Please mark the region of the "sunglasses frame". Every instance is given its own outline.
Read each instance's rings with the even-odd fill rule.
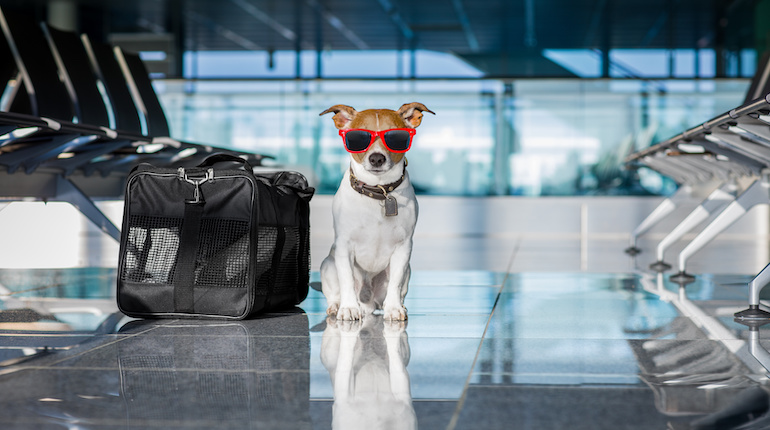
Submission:
[[[351,153],[363,153],[369,150],[377,137],[379,137],[384,146],[391,152],[396,153],[405,153],[411,148],[412,140],[416,133],[416,129],[412,128],[396,128],[379,131],[375,131],[366,129],[343,129],[339,130],[339,134],[342,138],[346,150]],[[360,151],[353,151],[349,149],[346,140],[346,134],[351,131],[364,131],[369,133],[371,137],[371,140],[365,149]],[[409,134],[409,143],[407,148],[403,150],[394,150],[390,148],[386,142],[384,134],[391,131],[407,131]]]

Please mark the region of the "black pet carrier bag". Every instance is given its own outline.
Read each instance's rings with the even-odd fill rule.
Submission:
[[[247,162],[235,156],[216,154],[192,168],[165,168],[144,164],[137,166],[129,175],[127,180],[119,259],[117,297],[119,309],[131,317],[200,317],[243,319],[260,312],[294,306],[307,297],[309,278],[309,202],[314,192],[302,175],[294,172],[281,172],[255,175]]]

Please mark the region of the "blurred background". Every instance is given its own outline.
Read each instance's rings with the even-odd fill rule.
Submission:
[[[59,28],[77,31],[141,54],[150,69],[175,138],[274,155],[279,163],[293,166],[310,176],[321,194],[334,192],[349,161],[330,118],[317,115],[332,104],[346,104],[358,109],[396,107],[417,100],[438,114],[423,121],[409,156],[413,180],[420,194],[459,196],[515,195],[526,196],[622,195],[669,194],[676,184],[648,170],[626,170],[621,160],[631,152],[678,133],[739,105],[769,40],[770,0],[491,0],[479,1],[457,0],[171,0],[1,0],[2,7],[22,9]]]
[[[678,184],[646,168],[626,168],[624,157],[741,105],[770,38],[770,0],[425,0],[418,2],[397,0],[0,0],[3,10],[20,11],[54,27],[88,34],[93,41],[110,43],[140,54],[149,70],[175,138],[274,156],[278,168],[302,171],[318,190],[313,202],[312,270],[316,270],[332,242],[330,201],[350,161],[330,117],[318,114],[336,103],[358,109],[392,108],[417,100],[437,114],[425,116],[408,155],[411,179],[421,199],[421,217],[415,241],[433,250],[452,245],[462,250],[456,260],[426,249],[415,250],[415,269],[480,268],[499,271],[545,269],[598,270],[616,269],[630,265],[622,251],[632,229]],[[10,246],[0,248],[0,268],[116,267],[117,244],[66,203],[14,202],[3,209],[0,234]],[[762,209],[737,226],[730,239],[759,241],[746,273],[756,272],[767,263],[767,211]],[[526,238],[541,254],[510,267],[510,246],[523,247]],[[123,201],[97,201],[99,208],[117,225],[121,224]],[[567,263],[554,252],[578,248],[579,259]],[[588,259],[594,242],[611,257]],[[650,234],[650,240],[661,239],[669,225]],[[725,272],[735,272],[735,262],[723,259]]]

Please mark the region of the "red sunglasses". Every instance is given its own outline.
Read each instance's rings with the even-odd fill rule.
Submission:
[[[378,136],[390,152],[399,153],[403,153],[409,150],[416,130],[411,128],[400,128],[377,131],[362,129],[352,129],[340,130],[339,133],[343,140],[346,150],[351,153],[360,153],[365,152],[369,149]]]

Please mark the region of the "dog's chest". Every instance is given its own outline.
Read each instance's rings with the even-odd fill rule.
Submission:
[[[334,209],[335,233],[337,240],[341,240],[347,243],[357,263],[366,270],[373,271],[383,270],[387,265],[392,254],[404,243],[411,240],[417,220],[417,203],[413,193],[392,193],[398,203],[398,216],[385,216],[383,202],[356,193],[351,189],[342,188],[335,197]]]
[[[350,197],[353,204],[340,204],[335,211],[335,228],[338,235],[348,236],[356,240],[368,242],[380,242],[390,244],[395,244],[403,241],[411,237],[416,223],[417,214],[416,201],[407,199],[398,195],[394,195],[398,206],[398,215],[392,216],[386,216],[383,201],[371,199],[357,194]]]

